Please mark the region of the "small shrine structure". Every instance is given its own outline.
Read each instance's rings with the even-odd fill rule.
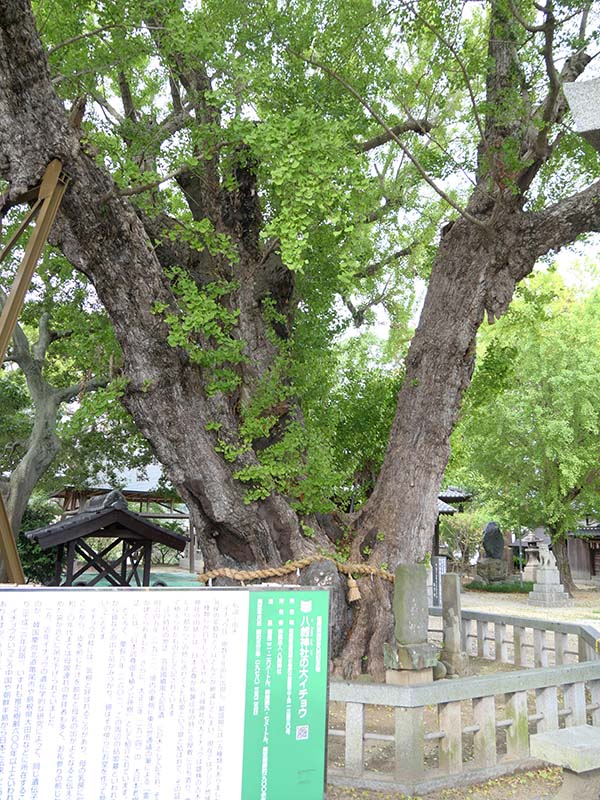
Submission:
[[[463,510],[463,504],[471,500],[472,495],[457,487],[448,487],[447,489],[441,490],[438,496],[438,502],[437,515],[432,546],[432,556],[440,556],[440,535],[439,524],[441,515],[452,515]]]
[[[181,552],[188,544],[188,537],[173,532],[151,522],[141,515],[128,510],[127,501],[121,492],[113,491],[90,499],[80,512],[44,527],[26,533],[27,537],[39,544],[42,549],[57,548],[54,586],[94,585],[104,578],[111,586],[149,586],[153,543],[161,543]],[[99,547],[98,540],[104,540]]]

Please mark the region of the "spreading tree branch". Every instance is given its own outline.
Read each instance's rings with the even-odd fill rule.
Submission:
[[[41,371],[47,353],[48,347],[55,341],[67,338],[73,334],[70,330],[56,331],[50,328],[50,315],[45,311],[41,316],[38,326],[38,340],[31,346],[31,352],[34,360],[38,365]]]
[[[59,50],[77,42],[89,38],[99,36],[105,32],[118,29],[127,31],[132,30],[123,24],[116,23],[100,27],[88,32],[83,33],[67,39],[48,49],[48,55],[52,55]]]
[[[105,388],[110,381],[106,378],[91,378],[93,379],[83,380],[77,383],[61,389],[56,390],[60,402],[69,402],[83,395],[100,388]]]
[[[417,244],[413,241],[410,245],[395,252],[388,257],[384,259],[367,265],[364,270],[357,275],[358,278],[372,277],[378,274],[381,270],[395,261],[397,261],[411,254]]]
[[[399,136],[405,133],[410,132],[421,134],[425,134],[429,132],[433,129],[433,123],[426,119],[418,119],[410,118],[390,128],[392,135]],[[360,152],[368,152],[393,140],[391,135],[385,132],[357,144],[356,149]]]
[[[115,187],[112,191],[108,193],[101,199],[104,203],[109,197],[113,196],[124,197],[136,195],[156,188],[168,181],[176,178],[189,171],[189,166],[185,165],[180,167],[165,175],[154,180],[141,185],[118,190]]]
[[[485,222],[469,213],[457,203],[431,178],[420,162],[404,144],[382,117],[366,99],[360,95],[348,81],[331,68],[312,57],[303,55],[287,47],[287,49],[292,55],[310,65],[321,70],[343,86],[365,109],[369,114],[383,129],[388,136],[390,141],[394,141],[415,167],[420,175],[433,190],[465,219],[471,223],[481,227],[487,227]]]
[[[530,227],[531,243],[538,258],[552,251],[557,251],[573,242],[582,234],[600,231],[600,180],[584,190],[560,201],[538,212],[531,212],[527,215]]]

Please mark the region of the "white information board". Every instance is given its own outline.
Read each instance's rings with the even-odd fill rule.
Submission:
[[[264,651],[254,650],[263,615],[250,631],[257,593],[241,590],[193,590],[138,589],[96,590],[63,588],[51,590],[20,589],[0,591],[0,800],[261,800],[250,787],[262,780],[265,800],[277,800],[268,783],[275,785],[278,775],[268,776],[252,753],[253,741],[244,744],[245,718],[251,723],[257,714],[269,724],[271,688],[259,689],[268,699],[257,711],[257,686],[247,676],[256,673],[255,657],[272,658],[266,633]],[[324,653],[319,642],[319,671],[326,668],[326,616]],[[277,719],[271,719],[273,747],[279,747],[276,735]],[[324,781],[322,764],[316,768],[317,786]],[[252,659],[248,659],[248,640],[252,641]],[[305,797],[322,797],[322,790]]]

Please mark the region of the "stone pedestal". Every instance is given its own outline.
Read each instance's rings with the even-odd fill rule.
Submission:
[[[600,796],[600,730],[587,724],[558,730],[535,734],[530,737],[530,756],[564,767],[564,780],[560,790],[553,800],[594,800]]]
[[[529,593],[529,604],[538,606],[549,607],[567,606],[571,604],[571,600],[560,582],[560,578],[554,555],[550,552],[547,544],[539,544],[540,564],[536,571],[536,581],[533,591]]]
[[[385,675],[385,680],[387,684],[406,686],[430,682],[433,680],[433,668],[427,668],[420,670],[398,669],[387,669]]]
[[[551,800],[583,800],[596,798],[600,798],[600,769],[595,770],[580,774],[565,769],[563,772],[563,783],[560,790]]]
[[[442,578],[442,595],[443,647],[440,659],[446,667],[448,677],[456,677],[468,674],[468,654],[462,650],[462,626],[460,577],[456,574],[444,574]]]
[[[489,558],[480,558],[477,564],[476,573],[479,579],[487,583],[502,582],[508,580],[508,566],[505,560],[496,558]]]
[[[384,644],[384,665],[387,669],[386,680],[391,683],[423,682],[423,680],[431,680],[431,669],[437,663],[438,655],[436,648],[427,642],[428,624],[427,570],[424,565],[399,565],[395,574],[395,580],[393,606],[395,625],[395,641],[393,645]],[[412,671],[420,674],[414,680],[408,676],[394,675],[395,672]]]

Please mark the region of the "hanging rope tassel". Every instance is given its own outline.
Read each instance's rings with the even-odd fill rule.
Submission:
[[[356,581],[352,576],[348,576],[348,590],[347,599],[349,603],[355,602],[361,599],[361,595]]]

